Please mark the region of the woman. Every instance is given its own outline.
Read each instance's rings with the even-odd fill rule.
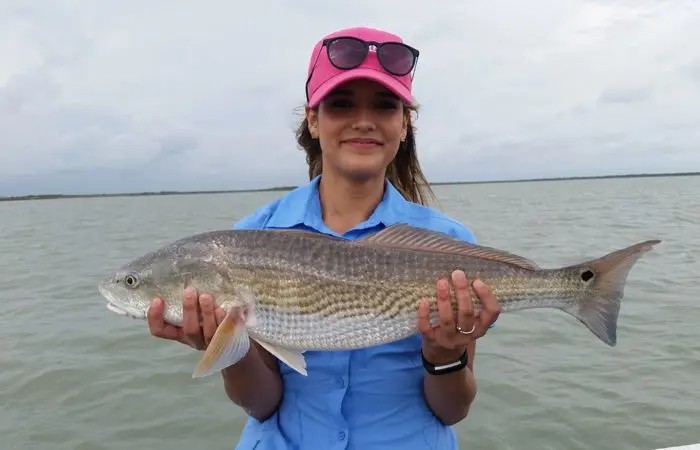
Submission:
[[[242,361],[222,371],[225,389],[231,400],[245,409],[250,416],[241,436],[238,449],[324,449],[347,448],[456,449],[456,437],[449,426],[465,418],[477,391],[473,370],[475,342],[498,317],[499,305],[487,287],[477,281],[472,284],[485,309],[475,318],[464,272],[455,272],[451,278],[459,304],[459,312],[455,318],[449,308],[449,280],[438,280],[436,290],[441,320],[439,326],[429,326],[427,301],[419,306],[416,316],[420,334],[395,343],[355,351],[333,352],[305,352],[308,376],[299,375],[255,343]],[[411,93],[412,75],[419,52],[403,44],[399,37],[376,29],[356,28],[337,31],[315,44],[308,69],[306,116],[297,133],[298,144],[306,151],[311,181],[263,207],[236,224],[236,229],[297,228],[356,240],[399,221],[432,230],[436,230],[473,243],[474,237],[467,228],[442,214],[423,205],[428,187],[418,164],[411,118],[414,101]],[[149,312],[151,334],[205,349],[223,315],[210,295],[187,290],[185,295],[185,322],[181,329],[162,323],[162,305],[157,298]]]

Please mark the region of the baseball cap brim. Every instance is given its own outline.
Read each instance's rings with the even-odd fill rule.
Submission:
[[[360,67],[337,74],[328,80],[315,90],[308,103],[308,107],[316,107],[325,96],[342,84],[352,80],[365,79],[376,82],[382,85],[399,97],[402,101],[408,104],[412,104],[414,100],[410,90],[398,80],[387,73],[380,72],[372,68]]]

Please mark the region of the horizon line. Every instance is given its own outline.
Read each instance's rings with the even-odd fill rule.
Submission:
[[[290,185],[288,186],[275,186],[264,188],[232,189],[218,190],[170,190],[134,192],[100,193],[66,194],[31,194],[16,196],[0,196],[0,201],[44,200],[80,198],[115,197],[146,196],[173,195],[194,195],[263,192],[282,191],[294,190],[299,185]],[[626,178],[662,177],[675,176],[699,176],[700,172],[670,172],[666,173],[639,173],[619,174],[576,176],[509,179],[501,179],[474,181],[455,181],[429,182],[428,186],[511,183],[517,183],[551,181],[586,180],[595,179]]]

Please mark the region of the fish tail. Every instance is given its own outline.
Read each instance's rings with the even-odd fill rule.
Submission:
[[[592,283],[591,287],[586,290],[587,295],[573,305],[563,309],[582,322],[592,333],[609,346],[615,346],[617,339],[617,321],[627,277],[631,269],[641,256],[652,249],[661,240],[650,240],[635,244],[626,248],[610,253],[600,258],[576,266],[580,271],[581,280],[585,283]]]

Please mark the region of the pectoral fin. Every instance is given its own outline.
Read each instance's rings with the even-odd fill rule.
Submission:
[[[240,361],[247,353],[250,347],[250,341],[243,313],[243,309],[239,307],[231,307],[226,316],[217,329],[212,339],[197,365],[192,375],[193,378],[197,378],[207,376],[220,371]]]

